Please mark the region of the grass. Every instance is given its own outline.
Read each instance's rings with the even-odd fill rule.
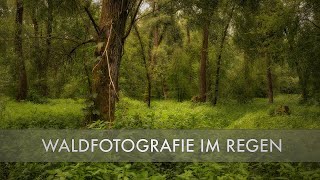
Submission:
[[[319,106],[313,106],[299,105],[299,95],[283,95],[275,97],[275,103],[271,105],[267,103],[267,99],[254,99],[253,102],[245,104],[230,103],[226,103],[213,107],[209,104],[198,104],[186,101],[181,103],[169,100],[165,101],[152,101],[152,108],[147,108],[145,103],[125,97],[117,104],[117,113],[116,111],[117,120],[115,124],[115,128],[125,128],[130,129],[139,128],[162,129],[320,129],[320,110]],[[85,106],[83,100],[61,99],[50,100],[45,104],[34,104],[30,102],[24,102],[6,101],[0,110],[0,128],[15,128],[19,129],[24,128],[64,128],[75,129],[81,126],[84,119],[84,114],[82,110]],[[279,105],[285,105],[289,106],[291,115],[270,115],[270,111],[274,111]]]
[[[65,128],[79,128],[83,120],[83,111],[82,113],[83,101],[81,100],[77,101],[70,99],[58,99],[56,100],[50,100],[45,104],[34,104],[30,102],[20,102],[10,101],[4,102],[5,106],[2,110],[0,122],[0,127],[4,129],[11,128],[21,129],[30,128],[54,128],[58,129]]]
[[[186,102],[180,103],[173,101],[153,101],[151,109],[147,108],[144,104],[138,101],[127,98],[123,98],[121,102],[118,105],[117,119],[116,126],[119,128],[137,128],[141,127],[145,128],[164,129],[320,129],[320,110],[319,106],[305,106],[299,104],[299,95],[283,95],[275,97],[275,103],[271,105],[267,103],[267,99],[254,99],[252,103],[245,104],[227,103],[213,107],[209,104],[195,104],[191,102]],[[289,106],[291,114],[289,115],[270,115],[270,111],[273,111],[281,105],[285,105]]]

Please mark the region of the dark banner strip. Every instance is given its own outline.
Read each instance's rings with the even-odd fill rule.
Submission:
[[[0,161],[3,162],[320,162],[320,130],[104,130],[0,130]]]

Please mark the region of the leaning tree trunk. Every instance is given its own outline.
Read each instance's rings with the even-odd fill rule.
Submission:
[[[27,99],[28,88],[27,77],[25,63],[23,55],[22,39],[22,35],[23,15],[23,1],[21,0],[16,0],[16,8],[17,6],[16,13],[16,25],[15,44],[15,50],[17,58],[17,70],[19,75],[18,78],[18,93],[16,98],[18,101]]]
[[[208,45],[209,31],[210,21],[206,21],[203,25],[203,37],[202,48],[200,66],[200,102],[204,102],[206,101],[207,83],[206,72],[207,68],[208,54]]]
[[[223,30],[222,37],[220,44],[219,51],[217,59],[216,68],[216,75],[215,86],[214,95],[212,103],[215,107],[216,103],[217,105],[219,93],[220,81],[220,76],[222,56],[224,46],[226,38],[227,38],[228,32],[229,27],[232,19],[235,7],[235,5],[232,6],[231,12],[227,21],[227,23]]]
[[[151,106],[151,78],[149,68],[147,61],[147,59],[145,53],[145,49],[143,44],[142,39],[138,30],[138,28],[135,24],[134,27],[136,34],[137,37],[140,45],[140,49],[143,61],[144,66],[146,71],[147,85],[147,95],[146,99],[148,107],[150,108]]]
[[[99,112],[100,119],[110,122],[110,126],[115,119],[115,104],[118,97],[118,74],[119,76],[120,63],[123,51],[124,42],[124,38],[126,23],[128,16],[128,7],[130,3],[130,0],[103,0],[102,5],[102,9],[100,18],[99,27],[98,47],[97,51],[98,61],[95,65],[93,69],[93,74],[92,91],[95,98],[94,100],[96,108]]]

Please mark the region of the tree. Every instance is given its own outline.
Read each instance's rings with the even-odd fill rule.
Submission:
[[[40,64],[41,68],[39,69],[40,81],[39,86],[40,94],[43,96],[47,96],[48,94],[47,78],[48,64],[50,61],[51,57],[52,41],[53,21],[53,0],[47,0],[47,10],[46,29],[46,44],[45,59],[40,62]]]
[[[203,24],[202,27],[202,46],[201,50],[200,69],[200,78],[199,76],[200,83],[199,88],[200,88],[199,92],[200,92],[199,98],[200,96],[200,102],[205,102],[207,98],[207,65],[208,61],[209,41],[209,30],[212,18],[212,16],[217,5],[217,1],[208,1],[210,2],[204,1],[201,1],[197,2],[198,7],[201,11],[202,12],[200,16]]]
[[[147,58],[145,54],[145,47],[143,43],[142,39],[137,26],[135,25],[134,24],[134,29],[140,45],[140,53],[142,56],[144,66],[146,71],[147,85],[147,95],[146,102],[147,100],[147,105],[150,109],[151,105],[151,87],[152,89],[151,80],[151,75],[149,69],[149,63],[147,62]]]
[[[46,91],[44,91],[46,85],[43,80],[46,79],[46,71],[43,65],[46,60],[42,55],[41,39],[40,35],[41,29],[41,21],[40,14],[43,9],[43,6],[41,6],[43,3],[33,0],[35,1],[25,1],[25,8],[27,12],[29,12],[31,19],[33,27],[33,41],[32,55],[34,59],[32,64],[35,71],[35,81],[34,85],[35,87],[35,91],[40,94],[39,95],[43,96],[47,95]],[[32,84],[29,85],[32,86]]]
[[[92,91],[95,97],[94,102],[99,114],[100,118],[111,123],[115,120],[115,105],[116,101],[119,97],[118,92],[118,84],[119,72],[125,40],[129,33],[133,25],[141,3],[143,1],[125,0],[120,1],[116,0],[103,0],[99,24],[97,43],[97,53],[98,61],[95,65],[92,71],[93,73]],[[131,14],[131,20],[128,28],[126,25]]]
[[[257,39],[255,34],[256,30],[256,26],[255,19],[258,13],[259,3],[256,2],[256,0],[249,0],[247,1],[243,1],[240,3],[236,13],[235,12],[234,24],[235,32],[233,38],[235,44],[243,53],[243,72],[240,76],[243,80],[241,83],[241,87],[239,87],[236,93],[238,94],[238,101],[245,102],[249,101],[254,97],[253,90],[252,86],[254,85],[253,78],[251,74],[253,70],[252,67],[255,59],[259,58],[259,56],[256,52],[258,45]]]
[[[222,58],[222,54],[224,47],[225,42],[228,34],[228,30],[232,20],[235,8],[235,4],[234,3],[231,7],[230,12],[227,10],[228,14],[227,12],[228,15],[225,15],[226,19],[225,24],[225,28],[224,26],[223,30],[219,47],[217,57],[216,65],[216,69],[215,78],[216,76],[215,84],[214,95],[212,103],[214,105],[216,105],[218,101],[219,90],[220,78],[220,71]],[[230,4],[233,2],[229,2]],[[229,7],[229,4],[228,5]]]
[[[299,78],[299,82],[302,102],[308,102],[312,97],[319,98],[319,88],[318,86],[319,82],[316,77],[319,76],[319,71],[317,67],[319,67],[319,61],[314,57],[319,57],[319,38],[317,38],[317,34],[320,32],[319,23],[320,12],[318,8],[320,4],[318,1],[309,0],[305,1],[301,0],[300,1],[288,2],[287,4],[287,8],[290,14],[287,25],[285,30],[286,38],[288,43],[287,60],[290,66],[295,69]]]
[[[200,55],[199,81],[199,101],[201,102],[205,102],[207,98],[207,89],[208,91],[207,82],[207,71],[209,44],[209,40],[211,23],[213,18],[212,17],[216,8],[218,4],[218,1],[214,0],[204,0],[206,1],[200,0],[195,1],[187,0],[183,0],[185,1],[180,1],[180,3],[187,17],[188,15],[190,20],[189,22],[191,22],[198,25],[198,27],[201,27],[202,39],[202,45]]]
[[[262,57],[265,61],[266,65],[266,71],[268,102],[273,104],[274,100],[274,88],[272,67],[275,62],[280,58],[281,54],[281,50],[283,47],[284,37],[285,21],[284,10],[284,6],[282,2],[278,0],[271,1],[262,1],[261,3],[259,15],[258,15],[256,20],[257,26],[257,35],[259,35],[259,52]]]
[[[16,22],[15,42],[15,50],[17,61],[17,69],[19,74],[18,77],[18,91],[16,99],[19,101],[21,100],[25,100],[27,98],[28,92],[28,87],[27,76],[24,58],[23,53],[22,37],[23,23],[23,0],[16,0],[16,17],[15,24]]]

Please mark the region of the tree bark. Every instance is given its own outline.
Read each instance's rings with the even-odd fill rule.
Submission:
[[[16,100],[21,101],[19,100],[24,100],[27,98],[28,90],[28,86],[26,70],[25,63],[23,55],[22,35],[23,17],[23,1],[21,0],[16,0],[16,18],[15,22],[16,24],[15,43],[15,50],[17,58],[17,70],[19,74],[18,79],[18,91],[17,95]]]
[[[125,39],[123,38],[125,33],[129,10],[130,0],[102,0],[102,8],[99,25],[100,32],[97,44],[98,44],[97,55],[99,60],[95,65],[93,69],[93,74],[92,91],[94,95],[94,101],[96,109],[99,111],[99,118],[105,121],[108,121],[110,126],[115,119],[115,104],[118,97],[118,79],[121,60],[123,51],[124,41]]]
[[[219,95],[220,78],[221,63],[222,59],[222,55],[225,42],[226,38],[228,34],[228,30],[233,16],[234,8],[235,10],[235,5],[232,6],[231,12],[227,21],[227,23],[223,30],[222,37],[219,48],[219,52],[217,57],[216,70],[216,77],[215,84],[214,97],[212,103],[215,106],[217,104]]]
[[[206,101],[207,85],[207,80],[206,75],[208,56],[208,45],[209,31],[210,21],[206,21],[203,25],[203,37],[202,48],[200,66],[200,102],[204,102]]]

